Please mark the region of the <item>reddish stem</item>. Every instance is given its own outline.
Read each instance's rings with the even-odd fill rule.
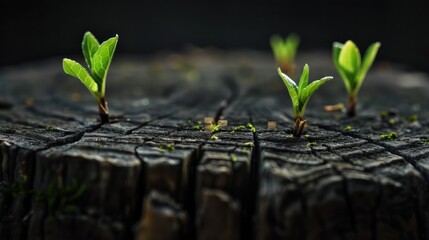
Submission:
[[[99,99],[98,104],[98,108],[99,112],[100,120],[102,124],[106,123],[110,123],[109,122],[108,105],[107,102],[104,97],[103,97]]]
[[[349,96],[348,100],[348,104],[347,113],[348,117],[353,117],[357,114],[356,113],[357,97],[355,96]]]
[[[299,137],[301,136],[303,131],[306,124],[306,120],[305,120],[301,118],[297,117],[296,119],[295,117],[295,126],[293,134],[295,137]]]

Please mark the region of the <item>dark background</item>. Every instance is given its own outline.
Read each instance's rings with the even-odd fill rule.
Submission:
[[[190,44],[201,47],[214,47],[222,49],[254,49],[270,51],[268,40],[273,33],[285,35],[291,32],[297,32],[302,38],[300,51],[319,50],[330,51],[332,41],[354,40],[363,52],[371,42],[380,41],[382,45],[378,59],[405,64],[413,68],[429,72],[429,10],[422,1],[317,1],[319,2],[275,0],[251,3],[244,1],[212,1],[208,2],[166,1],[135,2],[119,1],[80,1],[2,1],[0,9],[1,30],[0,65],[11,65],[48,58],[54,56],[68,56],[80,53],[80,44],[84,31],[91,30],[101,41],[118,33],[121,39],[116,52],[123,54],[150,54],[163,50],[178,51]]]

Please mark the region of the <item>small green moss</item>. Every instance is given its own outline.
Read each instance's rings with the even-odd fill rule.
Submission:
[[[170,152],[175,151],[175,149],[173,145],[171,144],[164,144],[166,145],[162,145],[157,148],[159,150],[163,152]]]
[[[421,143],[425,145],[429,145],[429,138],[427,137],[420,137],[420,139]]]
[[[47,131],[53,131],[54,129],[55,128],[51,125],[47,125],[46,128]]]
[[[389,132],[391,133],[381,134],[379,135],[380,139],[384,140],[389,141],[393,140],[397,138],[397,132]]]
[[[231,156],[231,160],[232,162],[236,162],[238,160],[237,156],[232,154]]]
[[[11,194],[12,197],[17,198],[23,198],[27,196],[33,192],[33,191],[28,188],[27,185],[28,181],[28,177],[25,175],[23,175],[20,179],[10,184],[6,184],[0,185],[0,192]]]
[[[381,113],[380,111],[380,116],[382,119],[386,119],[388,115],[388,112],[386,111],[382,111]]]
[[[240,126],[234,127],[232,131],[229,133],[234,134],[235,134],[235,132],[239,131],[243,131],[247,128],[245,126],[241,125]]]
[[[388,122],[390,126],[392,126],[396,124],[396,120],[392,118],[391,120],[390,118]]]
[[[309,134],[305,134],[304,136],[305,138],[309,138],[310,137]]]
[[[305,145],[308,147],[314,146],[319,144],[316,142],[310,142]]]
[[[190,119],[188,120],[187,120],[186,124],[189,126],[191,126],[192,130],[202,130],[202,121],[199,121],[195,122]]]
[[[218,138],[214,133],[212,136],[211,134],[210,140],[218,140]]]
[[[256,132],[256,129],[252,123],[247,123],[246,126],[251,132]]]
[[[353,129],[351,125],[348,125],[344,127],[343,130],[343,131],[347,132],[352,130]]]
[[[254,143],[252,142],[247,142],[243,144],[250,147],[254,147]]]

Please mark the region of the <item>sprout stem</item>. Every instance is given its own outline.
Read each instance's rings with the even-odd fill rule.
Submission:
[[[280,65],[280,68],[282,71],[283,72],[290,76],[295,75],[296,69],[296,67],[294,63],[289,61],[282,61]]]
[[[348,102],[348,106],[347,113],[348,117],[354,117],[356,115],[356,111],[357,97],[353,95],[349,95]]]
[[[299,137],[301,136],[307,121],[306,120],[299,117],[296,117],[295,120],[295,126],[293,134],[295,137]]]
[[[98,102],[98,106],[100,119],[102,124],[106,123],[110,123],[109,122],[108,106],[107,102],[104,97],[101,97]]]

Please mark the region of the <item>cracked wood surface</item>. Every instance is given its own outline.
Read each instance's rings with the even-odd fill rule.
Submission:
[[[357,118],[344,118],[342,113],[325,113],[322,106],[345,101],[346,97],[341,80],[335,73],[329,56],[322,53],[302,54],[298,65],[305,59],[310,66],[311,80],[332,74],[336,78],[314,94],[306,114],[309,124],[301,138],[292,138],[293,123],[290,101],[269,54],[254,52],[220,52],[208,50],[195,50],[182,54],[159,55],[150,59],[128,58],[113,60],[106,91],[113,122],[99,125],[96,103],[77,80],[62,73],[60,59],[0,69],[0,239],[310,239],[429,239],[429,77],[386,63],[379,63],[370,73],[361,90]],[[227,120],[228,124],[215,133],[204,130],[204,117]],[[60,193],[75,181],[86,189],[79,197],[67,199]],[[257,129],[231,132],[234,128],[251,122]],[[397,131],[397,139],[381,140],[380,135]],[[274,130],[266,126],[269,121],[275,121],[278,125]],[[48,199],[40,197],[40,193],[47,193]]]

